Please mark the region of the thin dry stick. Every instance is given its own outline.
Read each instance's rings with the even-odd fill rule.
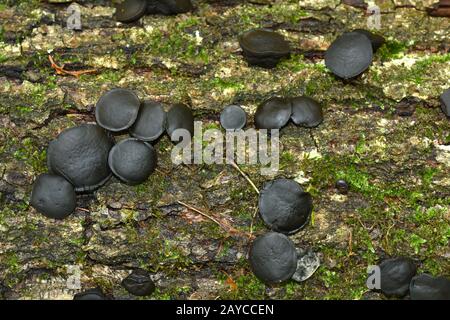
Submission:
[[[258,211],[258,207],[256,207],[254,212],[252,216],[251,224],[250,225],[250,229],[249,238],[251,239],[253,236],[253,227],[255,218]]]
[[[98,71],[94,69],[83,70],[75,71],[69,71],[64,69],[64,65],[60,66],[56,63],[51,55],[49,55],[48,58],[51,64],[51,67],[55,70],[57,74],[62,75],[71,75],[77,77],[75,78],[79,78],[81,75],[86,74],[96,73]]]
[[[251,179],[244,173],[234,161],[231,161],[230,164],[247,180],[259,196],[259,192],[260,193],[258,189]]]
[[[200,214],[201,215],[211,220],[217,224],[222,228],[224,228],[223,226],[218,220],[203,212],[198,209],[191,206],[181,201],[177,200],[177,203],[184,206],[189,209]]]

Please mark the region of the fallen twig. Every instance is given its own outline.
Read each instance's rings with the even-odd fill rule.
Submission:
[[[81,75],[86,74],[96,73],[97,71],[98,70],[92,69],[83,70],[75,71],[64,70],[64,65],[60,66],[57,64],[56,63],[51,55],[48,56],[52,68],[55,69],[56,73],[60,75],[71,75],[77,77],[75,78],[79,78]]]
[[[244,173],[234,161],[231,161],[230,164],[247,180],[259,196],[259,192],[260,193],[258,189],[251,179]]]

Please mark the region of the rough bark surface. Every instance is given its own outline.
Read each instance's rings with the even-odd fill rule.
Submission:
[[[78,290],[67,289],[68,266],[80,266],[82,289],[98,286],[115,298],[135,299],[119,284],[132,268],[141,267],[152,272],[158,289],[150,299],[254,298],[321,299],[383,299],[380,295],[368,291],[365,283],[367,267],[385,257],[401,255],[413,258],[421,271],[450,277],[450,124],[440,109],[438,97],[450,84],[450,19],[428,17],[424,8],[434,1],[377,1],[382,12],[380,33],[386,37],[388,43],[378,51],[370,69],[359,79],[347,84],[335,78],[324,67],[323,52],[340,33],[357,28],[366,28],[367,17],[362,1],[315,0],[307,1],[272,1],[194,0],[196,12],[174,16],[147,16],[134,24],[119,24],[113,18],[114,8],[109,1],[80,1],[82,31],[71,31],[66,28],[68,3],[0,0],[0,297],[6,299],[70,299]],[[295,179],[314,196],[314,212],[310,224],[291,238],[297,246],[315,250],[321,254],[321,268],[308,280],[300,284],[292,282],[274,287],[266,287],[252,275],[246,258],[249,242],[247,237],[226,231],[213,222],[177,203],[181,201],[213,214],[245,234],[254,224],[254,235],[268,231],[258,217],[253,219],[257,204],[257,195],[245,179],[230,165],[173,165],[170,160],[171,142],[165,137],[156,144],[159,158],[158,170],[142,185],[130,187],[113,178],[98,192],[80,196],[77,211],[67,219],[54,222],[37,213],[29,204],[32,185],[37,175],[46,171],[46,149],[49,142],[63,129],[82,123],[95,121],[92,109],[103,91],[120,86],[135,90],[141,98],[154,99],[165,103],[184,102],[194,109],[196,119],[204,121],[204,127],[217,128],[220,111],[227,104],[242,104],[251,119],[257,105],[272,95],[309,95],[324,104],[325,121],[315,129],[303,129],[290,125],[282,130],[280,169],[276,176]],[[249,67],[242,57],[237,38],[241,32],[261,25],[283,33],[292,43],[294,54],[272,70]],[[96,73],[77,77],[56,74],[48,60],[49,54],[67,70],[95,69]],[[259,166],[242,166],[259,188],[272,177],[261,175]],[[347,195],[340,195],[334,186],[337,179],[345,179],[351,187]]]

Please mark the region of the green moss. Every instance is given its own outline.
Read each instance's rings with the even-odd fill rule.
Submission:
[[[42,173],[46,171],[46,150],[40,150],[36,143],[30,138],[26,138],[21,141],[21,145],[14,153],[14,157],[18,160],[22,161],[28,166],[32,168],[36,174]]]

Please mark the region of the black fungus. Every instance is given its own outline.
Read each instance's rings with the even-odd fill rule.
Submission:
[[[288,41],[280,34],[268,29],[262,29],[253,29],[242,34],[239,38],[239,43],[243,51],[244,56],[250,65],[255,65],[267,68],[274,68],[282,58],[289,56],[290,52],[290,46]]]
[[[410,283],[415,274],[417,269],[415,264],[410,258],[402,257],[392,258],[383,260],[379,265],[380,269],[380,287],[381,292],[387,296],[400,297],[404,297],[408,292]]]
[[[95,289],[89,289],[83,292],[77,293],[74,297],[73,299],[76,300],[108,300],[107,298],[101,290],[97,288],[93,288]]]
[[[303,96],[291,98],[292,110],[291,120],[297,125],[299,125],[310,128],[318,126],[323,120],[323,114],[321,105],[315,100],[310,97]]]
[[[220,122],[223,128],[227,130],[240,130],[245,126],[247,119],[246,113],[240,106],[236,105],[230,105],[225,107],[221,113],[220,118]]]
[[[127,23],[139,20],[146,13],[147,7],[147,0],[126,0],[115,5],[116,9],[115,16],[118,21],[122,22]]]
[[[130,130],[130,134],[134,137],[144,141],[153,141],[159,138],[161,134],[165,131],[166,121],[167,115],[160,103],[152,101],[145,101],[140,109],[139,114],[134,124]]]
[[[166,130],[169,136],[173,141],[178,142],[183,139],[172,139],[172,135],[176,130],[180,129],[184,129],[188,131],[191,137],[193,136],[194,132],[194,119],[192,111],[189,107],[183,104],[179,103],[173,105],[167,114],[167,121]]]
[[[148,296],[153,293],[155,289],[155,285],[150,276],[148,272],[142,269],[137,269],[132,271],[122,282],[122,286],[131,294],[138,296]]]
[[[450,280],[444,277],[434,277],[430,275],[426,274],[422,274],[413,278],[411,281],[409,291],[410,289],[410,298],[413,300],[450,300]]]
[[[76,192],[92,191],[103,185],[111,176],[111,172],[108,163],[108,158],[109,152],[113,145],[113,140],[109,134],[99,126],[92,124],[86,124],[64,130],[56,139],[50,142],[47,152],[47,157],[48,167],[50,172],[65,177],[75,188]]]
[[[194,8],[190,0],[148,0],[147,11],[148,14],[155,14],[172,15],[189,12],[193,10]]]
[[[276,97],[272,97],[259,105],[255,113],[254,120],[256,128],[261,129],[279,129],[287,124],[292,114],[292,105],[289,99],[287,99]]]
[[[450,88],[446,90],[445,90],[440,97],[441,107],[442,110],[447,117],[450,117]]]
[[[291,278],[297,268],[297,253],[293,243],[288,237],[282,234],[273,232],[269,232],[256,238],[253,242],[249,254],[249,259],[252,270],[256,277],[268,284],[274,284],[286,281]]]
[[[41,174],[36,180],[33,187],[30,203],[37,211],[50,218],[59,219],[63,219],[72,213],[76,207],[76,195],[73,187],[67,180],[60,176],[48,174]]]
[[[354,78],[364,72],[371,64],[373,57],[373,50],[372,45],[367,36],[357,32],[352,32],[348,33],[345,33],[336,39],[327,50],[325,54],[325,65],[337,76],[344,79]]]
[[[115,132],[121,131],[127,129],[133,125],[138,115],[141,102],[133,91],[126,89],[116,88],[104,93],[96,104],[95,113],[97,123],[105,129]]]
[[[108,160],[110,168],[117,177],[128,184],[133,185],[144,182],[156,168],[157,160],[156,152],[152,145],[134,138],[129,138],[118,143],[111,149]]]
[[[335,186],[339,193],[342,194],[347,194],[349,190],[349,186],[347,182],[345,180],[339,179],[338,181],[337,179]]]
[[[259,212],[262,219],[272,230],[288,234],[292,234],[298,231],[308,222],[312,209],[312,197],[308,192],[304,192],[301,186],[293,180],[285,179],[282,178],[271,181],[265,183],[263,188],[260,193],[259,200]]]

